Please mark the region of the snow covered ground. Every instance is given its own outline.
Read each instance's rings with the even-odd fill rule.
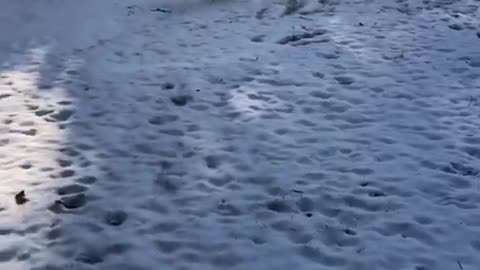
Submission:
[[[2,0],[0,16],[0,270],[116,269],[129,270],[291,269],[400,270],[474,270],[480,268],[480,165],[480,0],[337,0],[307,1],[299,10],[280,1],[140,0],[14,0]]]

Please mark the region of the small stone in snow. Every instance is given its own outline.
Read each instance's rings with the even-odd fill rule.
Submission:
[[[28,199],[26,197],[25,191],[23,189],[22,191],[16,194],[15,197],[16,204],[19,205],[26,204],[24,203],[28,202]]]

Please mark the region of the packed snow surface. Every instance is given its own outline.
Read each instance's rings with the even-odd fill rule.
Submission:
[[[1,0],[0,13],[0,270],[153,270],[162,269],[185,270],[291,270],[480,270],[480,0],[313,0],[309,1],[201,0]]]

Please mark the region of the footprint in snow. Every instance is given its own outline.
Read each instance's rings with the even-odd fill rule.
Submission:
[[[349,85],[353,83],[354,81],[355,80],[351,77],[345,76],[338,76],[336,77],[335,78],[335,79],[339,84],[344,85]]]
[[[117,211],[111,211],[106,214],[105,218],[105,222],[110,225],[113,226],[119,226],[125,222],[128,216],[126,212],[119,210]]]
[[[175,96],[171,97],[171,101],[177,106],[184,106],[193,99],[193,97],[189,95],[177,95],[179,96]]]

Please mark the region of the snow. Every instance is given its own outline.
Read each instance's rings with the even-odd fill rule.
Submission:
[[[412,0],[234,1],[184,0],[180,1],[140,0],[112,1],[18,0],[3,2],[0,17],[0,269],[18,270],[97,269],[147,270],[160,269],[267,269],[426,270],[477,269],[480,264],[479,161],[480,156],[479,117],[480,61],[479,0]]]

